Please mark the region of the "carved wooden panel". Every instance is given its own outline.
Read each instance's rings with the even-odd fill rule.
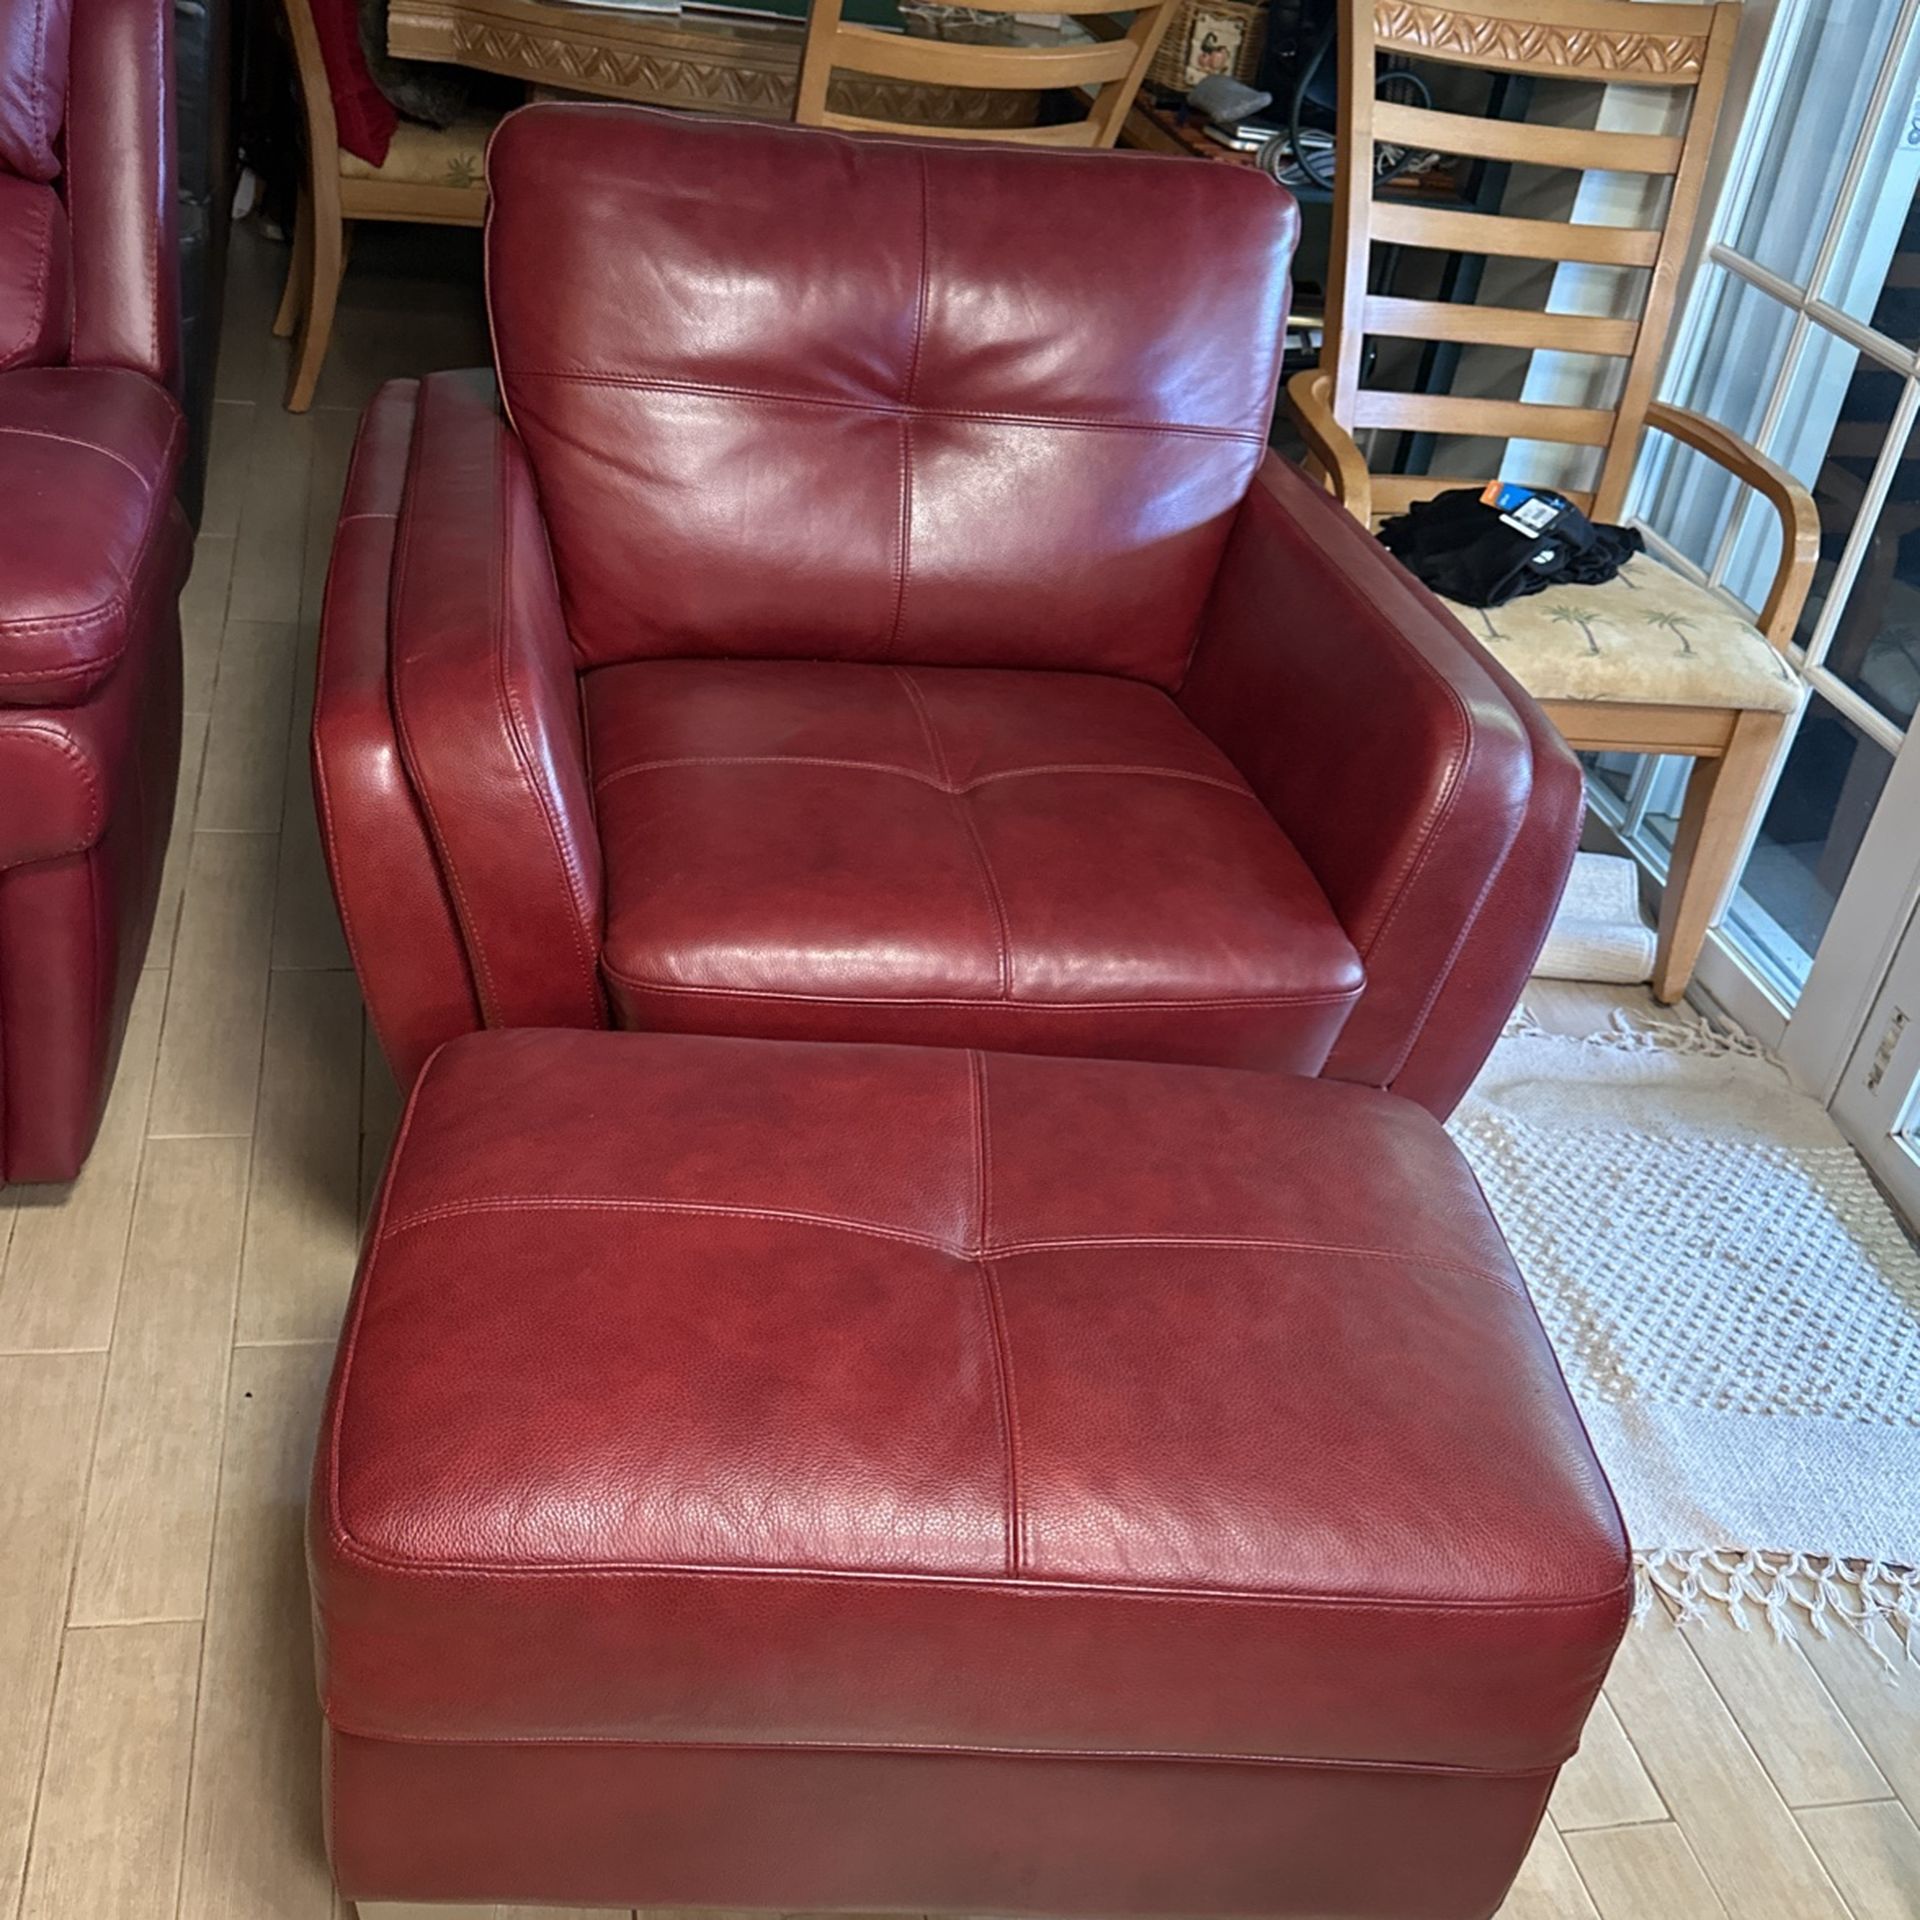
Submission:
[[[767,120],[791,119],[802,39],[801,26],[697,16],[598,13],[515,0],[395,0],[389,12],[389,50],[394,56],[456,63],[546,86],[603,97]],[[870,118],[989,128],[1026,124],[1034,117],[1032,97],[929,87],[850,74],[836,77],[832,98],[835,110]]]
[[[1681,83],[1696,81],[1703,68],[1706,38],[1624,30],[1605,31],[1471,14],[1414,0],[1374,0],[1374,27],[1379,46],[1406,54],[1500,66],[1538,73],[1584,74]]]

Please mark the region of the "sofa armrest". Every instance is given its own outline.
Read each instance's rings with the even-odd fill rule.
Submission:
[[[185,422],[168,392],[141,374],[119,369],[38,367],[0,373],[0,660],[0,706],[68,705],[83,700],[111,674],[140,629],[137,610],[144,600],[178,590],[184,577],[185,546],[174,520],[173,494],[185,445]]]
[[[1443,1114],[1457,1101],[1500,1032],[1545,937],[1573,852],[1582,806],[1579,767],[1530,699],[1340,505],[1295,467],[1270,456],[1239,514],[1180,699],[1190,716],[1229,754],[1314,872],[1366,969],[1367,985],[1327,1064],[1328,1075],[1394,1089]]]
[[[517,438],[501,415],[490,373],[432,374],[420,383],[397,534],[390,602],[393,707],[403,761],[433,842],[465,945],[480,1009],[488,1026],[596,1026],[606,1017],[598,967],[603,887],[599,843],[591,806],[576,672],[531,474]]]

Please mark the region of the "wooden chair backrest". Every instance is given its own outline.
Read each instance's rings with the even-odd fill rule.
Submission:
[[[794,119],[803,125],[1075,148],[1112,147],[1171,18],[1176,0],[1072,0],[1062,11],[1075,16],[1133,15],[1126,31],[1059,47],[984,45],[899,34],[843,21],[841,0],[811,0]],[[835,70],[944,88],[1025,91],[1094,88],[1088,116],[1062,125],[1015,128],[965,128],[871,119],[835,111],[828,106],[829,85]],[[967,0],[979,12],[1008,13],[1032,11],[1033,0]]]
[[[1694,226],[1740,15],[1739,4],[1656,4],[1651,0],[1342,0],[1334,232],[1322,369],[1331,373],[1331,410],[1341,426],[1563,443],[1602,449],[1596,485],[1578,496],[1598,520],[1617,520],[1622,510]],[[1487,160],[1665,176],[1673,183],[1663,224],[1644,228],[1513,217],[1421,205],[1413,195],[1374,192],[1374,143]],[[1692,95],[1685,131],[1677,136],[1565,128],[1420,108],[1376,99],[1376,63],[1382,53],[1506,74],[1684,89]],[[1369,268],[1375,243],[1466,254],[1649,269],[1645,300],[1637,318],[1586,316],[1371,295]],[[1627,363],[1618,401],[1610,408],[1384,391],[1362,385],[1366,336],[1557,350],[1619,358]],[[1375,479],[1375,513],[1396,512],[1462,478],[1386,475]]]
[[[339,157],[337,124],[322,51],[309,0],[281,0],[292,47],[301,106],[309,148],[316,168],[325,173],[338,173]]]

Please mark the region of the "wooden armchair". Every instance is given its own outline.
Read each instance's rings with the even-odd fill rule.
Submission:
[[[273,330],[277,338],[296,337],[285,403],[289,411],[304,412],[310,406],[327,351],[345,260],[348,221],[366,219],[467,226],[482,226],[487,206],[483,155],[495,121],[490,117],[469,117],[444,130],[401,121],[383,163],[376,167],[341,147],[321,45],[308,0],[283,0],[301,97],[305,139],[304,170],[299,193],[292,258]]]
[[[1091,37],[1076,44],[997,45],[905,35],[844,21],[841,0],[811,0],[794,117],[800,125],[1074,148],[1113,147],[1170,20],[1177,0],[1073,0],[1063,11],[1069,17],[1085,16],[1097,23]],[[941,88],[1039,93],[1051,89],[1090,90],[1087,115],[1063,124],[1020,127],[946,126],[868,118],[830,109],[827,96],[834,73],[841,72]],[[1028,9],[1030,0],[966,0],[973,11],[1011,15]],[[1123,33],[1109,23],[1115,14],[1132,15]]]
[[[1292,380],[1287,395],[1315,462],[1340,501],[1367,525],[1448,488],[1482,484],[1489,474],[1371,472],[1354,431],[1555,443],[1586,449],[1587,485],[1558,487],[1599,521],[1619,519],[1643,435],[1649,428],[1683,442],[1754,489],[1778,512],[1782,552],[1757,625],[1651,556],[1639,556],[1605,587],[1552,588],[1497,609],[1450,609],[1538,699],[1571,745],[1583,751],[1677,754],[1694,759],[1661,911],[1654,991],[1665,1002],[1684,995],[1707,931],[1724,909],[1774,753],[1802,690],[1785,654],[1811,583],[1820,528],[1813,498],[1793,476],[1719,425],[1652,397],[1689,243],[1739,18],[1738,5],[1653,5],[1640,0],[1343,0],[1333,262],[1321,366]],[[1372,192],[1374,142],[1539,167],[1647,175],[1669,181],[1664,219],[1632,228],[1432,208]],[[1374,74],[1380,53],[1501,73],[1682,89],[1691,95],[1684,132],[1670,135],[1526,124],[1376,101]],[[1375,245],[1643,270],[1646,284],[1638,316],[1586,315],[1391,297],[1369,292]],[[1395,392],[1367,385],[1366,341],[1386,339],[1555,350],[1619,363],[1612,405],[1554,405],[1441,392]]]

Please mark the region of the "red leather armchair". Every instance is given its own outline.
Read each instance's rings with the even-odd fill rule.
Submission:
[[[151,922],[178,772],[180,671],[176,602],[190,553],[190,530],[173,496],[186,433],[173,393],[178,343],[169,90],[171,0],[46,0],[0,7],[0,1180],[62,1180],[77,1174],[94,1135]]]
[[[1184,161],[859,139],[598,107],[539,106],[504,122],[490,156],[489,288],[499,378],[448,374],[384,389],[364,422],[333,558],[314,731],[317,789],[342,916],[386,1051],[404,1081],[442,1039],[476,1026],[615,1026],[1226,1063],[1391,1086],[1444,1113],[1485,1057],[1537,951],[1569,861],[1580,804],[1578,769],[1522,692],[1330,499],[1266,451],[1296,219],[1290,199],[1256,174]]]

